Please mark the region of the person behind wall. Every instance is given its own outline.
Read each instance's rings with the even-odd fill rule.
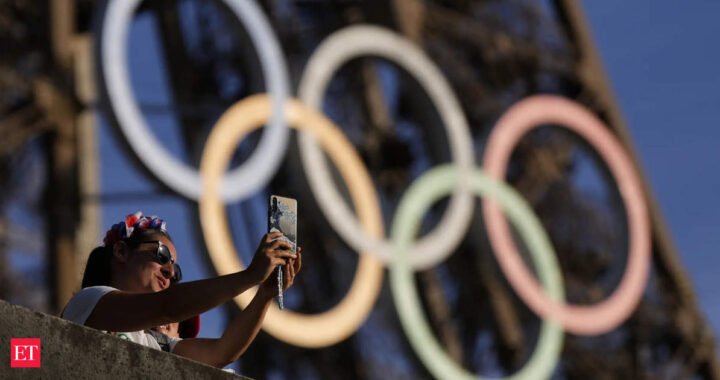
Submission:
[[[288,243],[281,239],[282,233],[269,233],[263,236],[251,262],[245,270],[231,274],[198,281],[179,283],[179,269],[177,252],[163,220],[153,216],[148,218],[139,212],[130,215],[122,222],[115,224],[106,234],[103,245],[94,249],[88,259],[80,290],[69,301],[60,316],[73,322],[107,332],[122,338],[150,347],[171,352],[220,368],[238,359],[246,350],[258,333],[263,319],[271,302],[278,292],[276,277],[271,275],[278,264],[284,266],[283,289],[288,290],[302,266],[302,253],[300,247],[294,255]],[[156,327],[189,319],[226,302],[258,284],[258,291],[248,306],[229,324],[220,339],[199,338],[183,339],[169,337],[152,329]]]

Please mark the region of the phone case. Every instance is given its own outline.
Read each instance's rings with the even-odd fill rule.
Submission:
[[[291,198],[274,195],[270,195],[270,199],[268,221],[268,232],[278,231],[282,232],[291,245],[294,253],[296,248],[297,238],[297,200]]]
[[[280,231],[284,235],[283,239],[287,240],[291,245],[293,253],[296,253],[297,241],[297,200],[292,198],[284,197],[276,195],[271,195],[268,210],[268,232]],[[280,309],[284,309],[282,287],[282,277],[283,273],[280,265],[277,269],[278,287],[278,294],[277,301]]]

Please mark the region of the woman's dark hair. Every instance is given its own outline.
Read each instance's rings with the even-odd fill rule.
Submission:
[[[94,286],[109,286],[111,281],[111,269],[112,247],[98,246],[89,255],[82,281],[81,288],[84,288]]]
[[[112,278],[112,271],[111,267],[112,255],[112,247],[102,245],[95,248],[89,255],[81,284],[81,288],[96,286],[110,286]],[[158,235],[162,235],[172,242],[170,235],[165,231],[157,229],[143,229],[145,230],[136,229],[129,238],[125,239],[126,243],[131,247],[148,240],[152,237]]]
[[[124,241],[130,246],[135,246],[143,242],[150,240],[157,235],[161,235],[165,237],[170,241],[173,241],[171,237],[167,231],[156,229],[145,229],[141,230],[137,229]]]

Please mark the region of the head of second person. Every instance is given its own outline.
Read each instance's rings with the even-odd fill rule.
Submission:
[[[125,221],[115,224],[107,231],[103,245],[95,248],[88,259],[81,287],[105,285],[126,291],[143,292],[156,292],[166,289],[173,282],[179,281],[180,271],[179,267],[176,263],[177,257],[176,249],[168,232],[164,221],[154,216],[146,217],[140,212],[126,216]]]

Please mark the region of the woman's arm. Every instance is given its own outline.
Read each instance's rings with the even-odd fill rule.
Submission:
[[[264,236],[249,267],[243,271],[219,277],[174,285],[166,290],[154,293],[135,293],[120,291],[114,291],[107,294],[100,299],[84,325],[102,330],[115,331],[137,331],[172,322],[180,321],[201,313],[226,302],[249,288],[266,280],[276,266],[286,264],[293,256],[288,243],[282,240],[275,240],[281,233],[272,233]]]
[[[263,282],[256,295],[247,307],[229,324],[222,337],[218,339],[185,339],[176,344],[173,353],[220,368],[221,368],[238,359],[247,349],[258,333],[265,315],[273,299],[277,294],[277,283],[275,277],[270,277]],[[298,248],[298,259],[289,259],[288,265],[284,265],[283,288],[288,289],[292,284],[296,275],[301,269],[302,261],[301,248]]]

